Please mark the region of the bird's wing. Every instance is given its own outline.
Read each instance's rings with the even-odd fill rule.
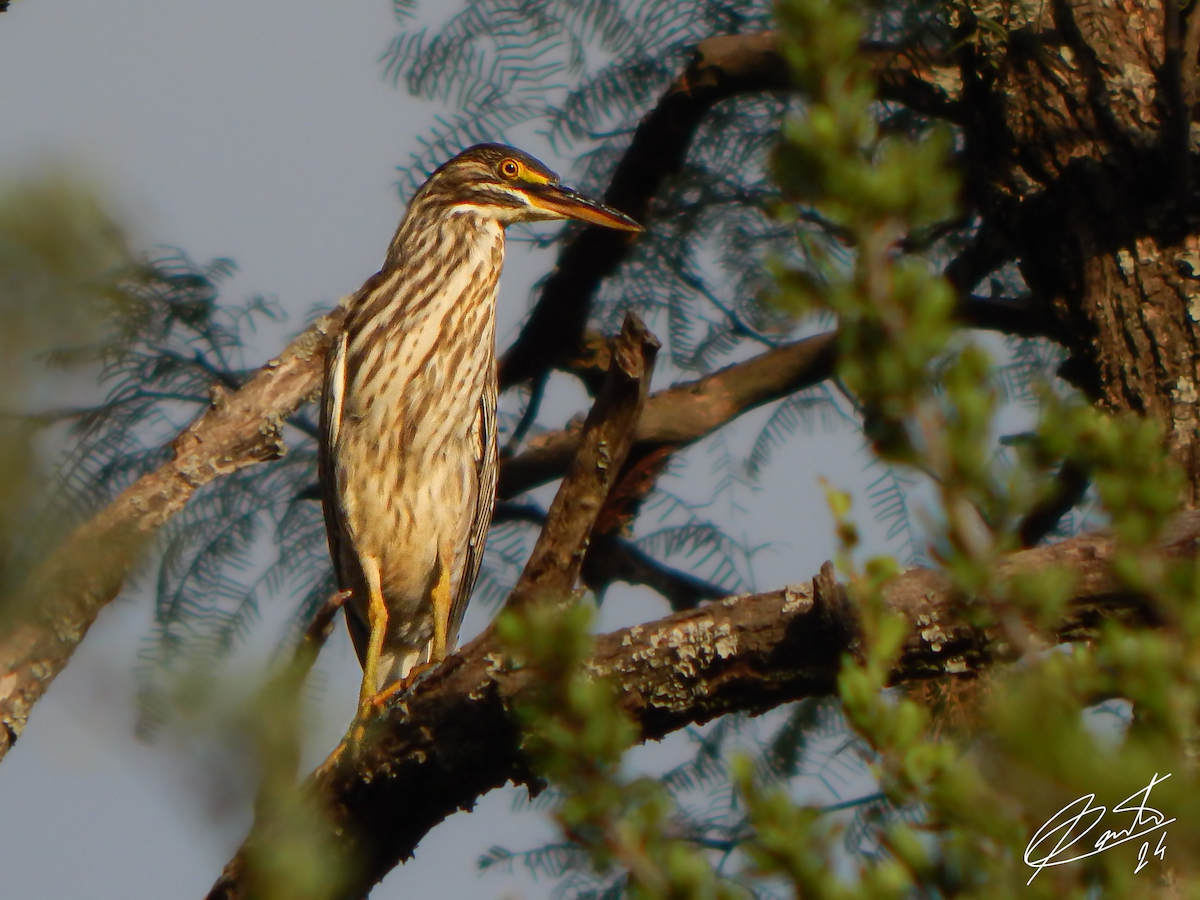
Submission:
[[[497,388],[493,378],[485,389],[476,419],[476,450],[477,494],[471,521],[462,574],[451,608],[449,633],[456,636],[479,573],[495,502],[498,466],[496,412]]]
[[[336,456],[342,421],[346,374],[347,334],[343,331],[336,336],[327,354],[321,408],[318,456],[318,472],[328,543],[339,588],[346,589],[345,573],[341,571],[340,543],[345,537],[336,482]]]

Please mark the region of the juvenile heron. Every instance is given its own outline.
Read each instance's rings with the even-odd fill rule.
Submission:
[[[494,503],[497,473],[495,311],[507,226],[517,222],[570,218],[627,231],[643,230],[628,216],[560,185],[558,177],[535,159],[507,145],[481,144],[466,150],[437,169],[413,197],[386,254],[384,265],[349,301],[344,325],[328,354],[323,391],[319,469],[328,540],[339,587],[351,593],[345,609],[349,628],[364,674],[360,698],[360,716],[375,697],[385,696],[422,664],[440,662],[454,646],[467,602],[476,581]]]

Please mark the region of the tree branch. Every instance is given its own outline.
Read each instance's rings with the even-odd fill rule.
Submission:
[[[14,606],[0,622],[0,760],[22,733],[31,709],[65,665],[103,607],[117,595],[144,542],[173,515],[180,511],[197,491],[212,480],[258,462],[277,458],[285,451],[280,434],[282,422],[320,387],[324,350],[342,318],[341,307],[318,320],[234,394],[214,386],[211,406],[173,441],[174,459],[136,481],[95,517],[74,531],[34,572]]]
[[[1045,304],[1039,297],[1028,293],[1016,298],[982,297],[971,293],[981,280],[1016,258],[1016,252],[1004,229],[996,221],[1012,221],[1012,209],[1000,209],[995,211],[954,259],[948,263],[944,275],[958,294],[956,317],[964,326],[1023,337],[1045,337],[1060,343],[1066,343],[1060,324],[1049,314]]]
[[[664,597],[673,611],[693,609],[705,601],[718,599],[730,595],[725,588],[659,562],[633,544],[614,535],[604,535],[593,539],[589,546],[582,574],[587,587],[601,593],[612,583],[617,581],[649,587]]]
[[[917,44],[900,46],[868,41],[862,45],[861,52],[870,60],[880,99],[900,103],[918,113],[959,125],[966,124],[961,102],[950,97],[940,84],[960,82],[960,74],[957,64],[943,62],[923,46]]]
[[[614,342],[606,381],[583,426],[577,450],[547,515],[545,524],[519,580],[505,606],[516,609],[544,595],[563,598],[575,590],[586,551],[588,538],[629,454],[635,426],[642,414],[659,343],[635,314],[628,314],[621,333]]]
[[[399,862],[409,857],[428,831],[458,809],[469,809],[482,794],[508,783],[536,783],[520,751],[519,729],[508,713],[523,692],[536,687],[528,670],[508,668],[493,637],[487,632],[429,674],[382,723],[378,738],[353,759],[347,754],[316,772],[308,787],[329,813],[325,836],[341,860],[357,860],[353,879],[336,896],[359,898]],[[735,710],[762,712],[790,700],[834,693],[842,656],[857,651],[857,627],[851,607],[827,563],[812,584],[731,599],[597,637],[590,669],[618,680],[621,703],[646,741]],[[1012,652],[974,624],[944,574],[918,568],[897,577],[886,587],[886,604],[908,622],[909,635],[889,678],[893,684],[948,675],[967,675]],[[1011,555],[1002,567],[1002,574],[1066,565],[1075,575],[1076,592],[1053,637],[1074,641],[1091,635],[1105,617],[1154,625],[1154,615],[1142,599],[1122,588],[1110,569],[1117,547],[1108,534],[1093,534]],[[1200,531],[1200,512],[1179,517],[1157,549],[1163,559],[1193,559]],[[251,896],[241,872],[231,866],[210,894],[210,900]]]
[[[1056,330],[1055,324],[1045,316],[1043,310],[1032,296],[1027,295],[1015,298],[999,298],[968,295],[960,297],[955,312],[955,318],[961,324],[971,328],[998,332],[1002,334],[1020,337],[1050,337]]]
[[[636,429],[634,453],[648,447],[670,446],[678,449],[695,442],[745,412],[825,380],[832,375],[836,357],[837,333],[829,332],[773,349],[697,380],[668,388],[649,397]],[[546,433],[528,441],[525,451],[503,462],[499,480],[499,496],[504,500],[561,476],[573,457],[579,440],[579,424],[574,424],[562,430]]]
[[[1022,547],[1034,547],[1056,528],[1063,517],[1083,500],[1091,481],[1090,471],[1076,463],[1069,460],[1064,462],[1051,483],[1050,490],[1023,518],[1017,530]]]

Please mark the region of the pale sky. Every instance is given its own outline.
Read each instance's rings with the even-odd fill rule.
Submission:
[[[91,176],[130,225],[135,246],[176,245],[201,262],[215,256],[233,256],[240,271],[223,295],[236,301],[256,292],[276,297],[292,317],[278,336],[298,328],[314,303],[330,304],[374,273],[403,208],[395,173],[436,111],[385,83],[377,59],[397,30],[388,0],[335,4],[313,0],[107,0],[17,0],[0,18],[0,174],[9,175],[32,163],[56,159]],[[0,768],[0,870],[6,898],[194,898],[203,896],[246,831],[248,798],[214,791],[202,752],[176,738],[148,745],[133,740],[133,666],[150,621],[149,600],[126,597],[105,612],[72,663],[37,707],[23,738]],[[547,896],[550,882],[531,883],[524,875],[477,875],[474,861],[492,845],[535,846],[552,832],[534,815],[512,822],[513,790],[486,796],[474,814],[458,814],[427,837],[414,861],[395,871],[372,897]],[[751,540],[780,542],[758,567],[761,588],[809,578],[832,551],[818,474],[779,465],[762,504],[749,509],[736,526]],[[359,671],[340,625],[319,666],[321,715],[314,753],[331,748],[354,709]],[[501,333],[511,333],[526,307],[529,288],[548,262],[510,257],[501,288]],[[601,623],[605,629],[665,614],[665,606],[646,591],[613,592]],[[804,439],[801,459],[834,459],[836,471],[862,473],[853,438],[820,435]],[[462,634],[468,639],[487,616],[473,609]],[[263,618],[282,620],[287,610],[266,610]],[[264,360],[279,348],[272,343],[260,349]]]

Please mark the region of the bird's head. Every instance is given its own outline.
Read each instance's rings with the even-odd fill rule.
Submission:
[[[413,204],[423,201],[439,204],[452,213],[470,213],[495,219],[504,225],[527,221],[574,219],[588,223],[637,233],[643,230],[637,222],[623,213],[561,185],[558,176],[537,160],[527,154],[506,145],[487,143],[471,147],[439,167],[418,192]]]

